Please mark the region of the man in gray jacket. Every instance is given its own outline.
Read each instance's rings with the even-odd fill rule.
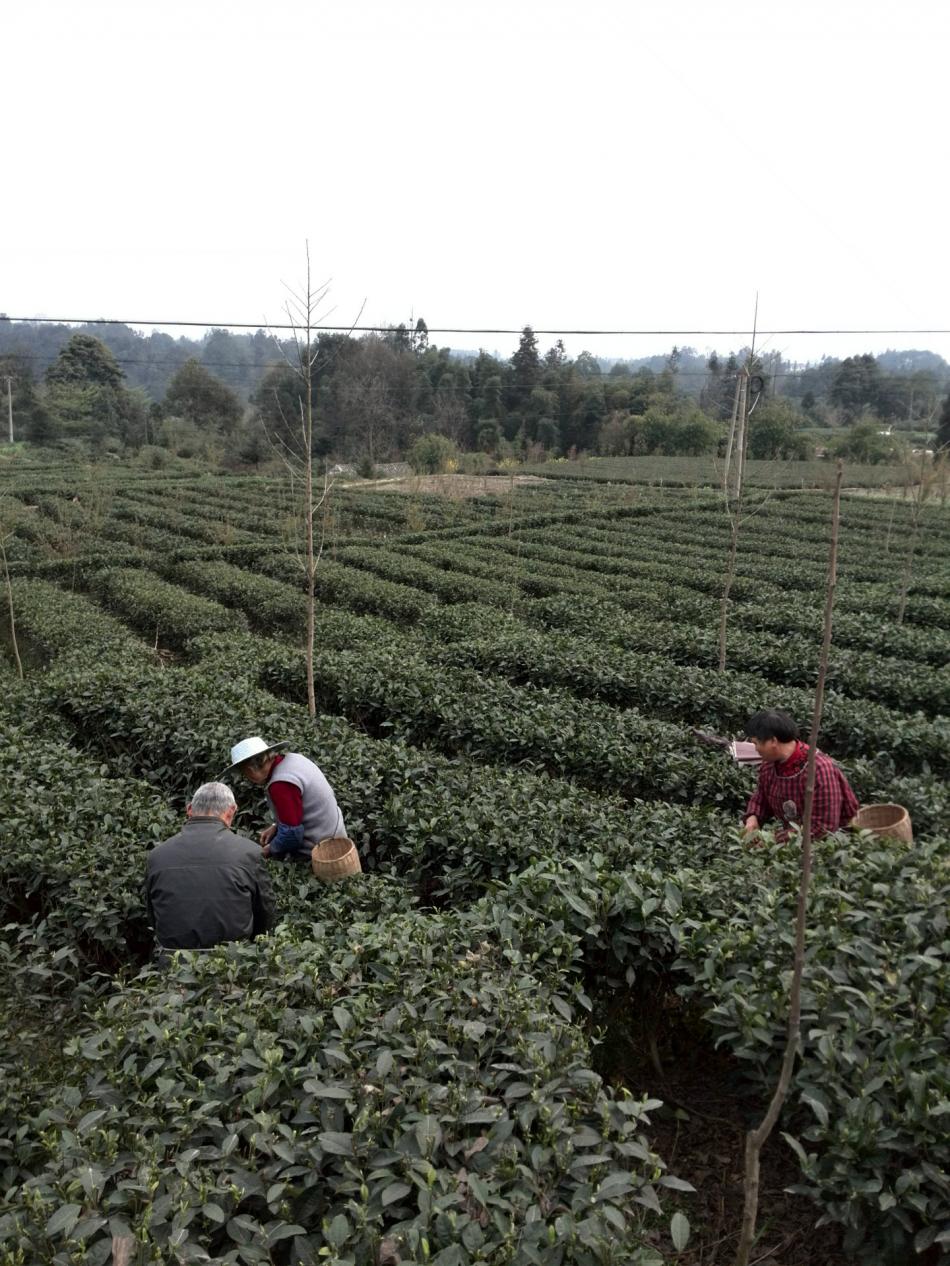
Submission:
[[[148,916],[161,949],[207,949],[224,942],[246,940],[267,931],[275,921],[275,904],[259,846],[229,830],[236,811],[236,801],[230,789],[218,781],[199,786],[187,808],[188,820],[180,833],[156,846],[147,856],[146,893]]]

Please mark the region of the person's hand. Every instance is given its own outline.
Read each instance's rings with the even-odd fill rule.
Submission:
[[[744,841],[748,846],[757,848],[761,846],[762,842],[759,833],[759,821],[755,815],[751,815],[745,820],[744,827]]]
[[[259,833],[259,841],[261,845],[265,850],[265,855],[268,855],[267,850],[269,845],[277,831],[277,826],[272,824]]]
[[[266,843],[268,844],[263,845],[262,852],[262,856],[268,859],[271,854],[270,843]]]

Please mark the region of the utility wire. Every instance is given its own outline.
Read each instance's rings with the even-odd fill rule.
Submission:
[[[39,324],[152,326],[212,328],[216,329],[299,330],[299,325],[284,323],[211,322],[188,320],[150,320],[134,319],[13,317],[3,314],[0,318],[0,329],[4,321]],[[662,336],[666,337],[719,336],[748,337],[754,332],[747,329],[544,329],[531,327],[533,334],[549,336]],[[757,330],[762,337],[801,335],[948,335],[950,328],[802,328],[793,329]],[[466,334],[521,335],[525,327],[515,328],[443,327],[425,326],[427,334]],[[385,325],[336,325],[314,324],[311,330],[330,332],[395,332],[400,328],[390,323]],[[415,333],[415,327],[405,325],[401,327],[408,336]]]

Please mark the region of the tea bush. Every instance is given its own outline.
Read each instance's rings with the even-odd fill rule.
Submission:
[[[205,632],[227,629],[245,630],[248,624],[242,613],[234,611],[208,599],[189,594],[146,570],[110,569],[95,575],[91,580],[91,587],[106,605],[118,611],[146,635],[151,634],[170,646],[182,646],[192,637]]]
[[[42,1169],[12,1192],[0,1228],[2,1242],[43,1264],[80,1252],[88,1263],[108,1261],[112,1235],[130,1231],[151,1261],[316,1262],[323,1257],[360,1266],[378,1262],[385,1242],[405,1261],[448,1263],[660,1263],[643,1232],[659,1209],[658,1189],[673,1184],[645,1136],[653,1103],[607,1092],[591,1069],[583,1035],[555,1013],[515,939],[492,944],[493,928],[462,915],[408,919],[398,915],[374,924],[355,924],[332,935],[320,924],[312,938],[283,932],[255,945],[233,946],[206,957],[183,955],[167,975],[150,974],[109,1001],[69,1050],[76,1078],[39,1116],[48,1158]],[[570,952],[569,938],[552,928],[544,939],[552,961]]]
[[[0,1050],[0,1264],[107,1262],[113,1234],[134,1236],[134,1266],[161,1261],[404,1263],[660,1263],[662,1188],[677,1185],[649,1145],[649,1104],[604,1089],[593,1069],[601,1025],[660,996],[726,1047],[761,1093],[772,1086],[783,1040],[797,851],[771,842],[751,853],[735,831],[750,774],[690,742],[691,724],[736,730],[757,705],[779,703],[808,718],[828,503],[815,496],[752,498],[758,531],[778,540],[767,561],[746,536],[730,616],[729,673],[714,671],[725,532],[715,497],[608,490],[595,505],[572,486],[462,505],[340,493],[317,578],[317,687],[325,714],[312,721],[302,704],[303,570],[282,542],[289,508],[279,479],[81,475],[57,468],[20,475],[16,537],[13,596],[33,680],[21,684],[0,666],[2,686],[0,1011],[11,1030]],[[782,1126],[801,1166],[800,1187],[866,1266],[949,1258],[946,1039],[950,1032],[947,722],[946,535],[939,509],[926,507],[907,623],[895,626],[896,564],[911,522],[906,506],[846,505],[835,645],[823,745],[842,757],[860,798],[902,802],[915,819],[914,848],[846,833],[818,843],[809,925],[802,1053]],[[232,742],[256,732],[315,756],[333,784],[364,859],[364,875],[327,890],[294,865],[269,865],[283,919],[273,936],[135,974],[152,949],[139,889],[148,843],[177,829],[187,792],[222,771]],[[241,784],[239,830],[260,824],[263,799]],[[263,506],[261,530],[245,537],[238,520]]]

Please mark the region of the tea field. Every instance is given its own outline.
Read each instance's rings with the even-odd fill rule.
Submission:
[[[316,722],[307,714],[303,645],[306,614],[291,492],[277,477],[29,465],[23,460],[0,473],[0,503],[22,680],[4,614],[0,761],[3,1045],[0,1049],[0,1266],[105,1265],[131,1237],[131,1265],[191,1262],[595,1266],[728,1263],[738,1220],[712,1217],[694,1159],[677,1144],[728,1077],[737,1115],[717,1128],[740,1139],[774,1082],[783,1044],[798,860],[789,846],[745,847],[737,829],[754,776],[693,737],[693,727],[736,735],[756,708],[782,706],[808,725],[817,666],[830,516],[827,491],[753,486],[730,604],[728,669],[717,670],[718,610],[730,528],[713,492],[567,477],[472,501],[335,488],[323,521],[316,629]],[[780,1191],[763,1194],[761,1260],[879,1265],[950,1263],[950,791],[950,510],[928,502],[914,532],[911,502],[845,495],[832,667],[821,738],[864,802],[899,801],[913,815],[914,846],[845,832],[817,844],[803,1013],[804,1051],[776,1142],[805,1230],[775,1221]],[[190,790],[223,769],[231,743],[254,732],[311,755],[329,777],[363,855],[364,875],[323,890],[293,866],[271,864],[283,918],[271,936],[153,969],[141,888],[146,848],[175,831]],[[681,1103],[676,1059],[708,1072],[709,1100]],[[239,830],[262,825],[263,802],[241,785]],[[896,621],[903,568],[913,546],[913,574],[903,622]]]

